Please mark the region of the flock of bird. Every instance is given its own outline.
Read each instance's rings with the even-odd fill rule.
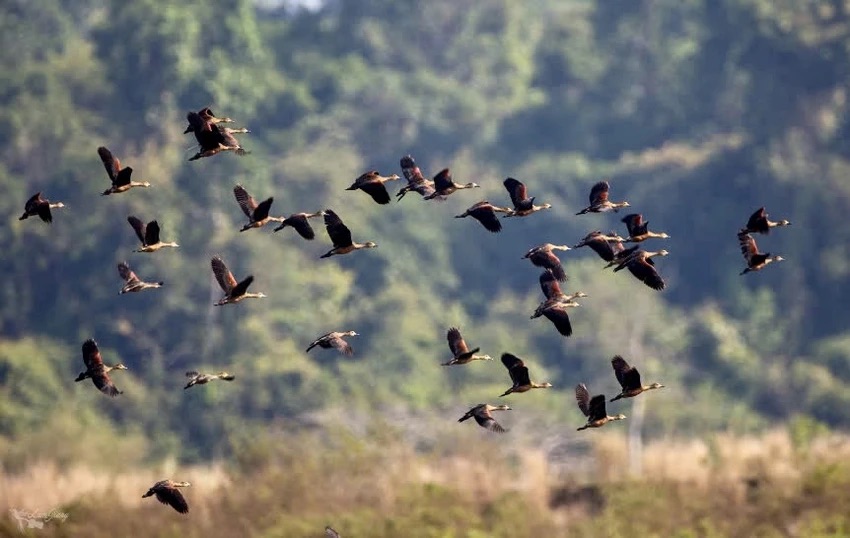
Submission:
[[[651,289],[663,290],[666,284],[656,268],[654,258],[669,255],[666,250],[649,251],[641,248],[641,243],[651,239],[669,239],[668,233],[651,231],[641,215],[636,213],[622,217],[627,233],[625,238],[613,232],[592,231],[573,247],[546,243],[531,249],[522,257],[543,270],[539,282],[544,298],[530,318],[546,317],[561,335],[568,337],[573,333],[568,311],[581,305],[575,300],[588,296],[581,291],[566,295],[559,284],[567,280],[567,274],[555,252],[590,247],[615,273],[625,269]],[[239,231],[261,228],[272,222],[278,223],[275,233],[289,226],[307,241],[316,238],[309,219],[321,216],[333,247],[321,259],[377,247],[375,242],[355,242],[349,229],[335,212],[329,209],[272,217],[273,196],[258,202],[238,183],[233,190],[236,201],[248,220]],[[208,107],[187,115],[188,125],[183,133],[193,133],[199,146],[191,161],[230,151],[240,156],[249,154],[233,135],[251,131],[224,127],[232,119],[216,117]],[[498,233],[503,228],[497,212],[504,218],[525,217],[553,207],[547,203],[538,206],[524,183],[510,177],[503,181],[511,202],[511,206],[497,206],[483,199],[455,218],[473,217],[489,232]],[[478,188],[476,183],[456,184],[448,167],[426,179],[412,157],[408,155],[400,159],[401,171],[407,182],[396,194],[397,202],[413,191],[426,200],[442,200],[460,190]],[[764,208],[759,208],[737,235],[747,267],[740,274],[757,271],[784,258],[760,252],[751,233],[768,234],[772,228],[790,225],[787,220],[770,221]],[[75,381],[91,379],[97,389],[112,398],[121,394],[110,378],[111,371],[127,370],[123,364],[105,365],[95,340],[89,338],[81,345],[85,369]],[[247,291],[254,279],[251,274],[238,281],[218,255],[211,258],[211,269],[224,294],[215,306],[234,304],[248,298],[264,298],[266,294]],[[627,418],[622,414],[608,415],[605,394],[592,395],[584,383],[575,386],[576,403],[587,422],[577,430],[602,427],[609,422]],[[132,181],[133,168],[125,167],[105,146],[97,149],[112,184],[101,195],[121,194],[137,187],[149,188],[151,183]],[[660,383],[643,385],[639,371],[618,354],[610,361],[621,390],[611,402],[663,387]],[[522,359],[510,353],[502,353],[501,361],[507,370],[512,384],[500,397],[553,386],[547,382],[532,382],[528,368]],[[178,243],[161,241],[158,221],[145,222],[132,215],[127,219],[141,245],[135,252],[152,253],[165,248],[179,248]],[[373,170],[360,175],[346,190],[361,190],[382,206],[391,202],[386,184],[401,179],[396,173],[385,177]],[[474,361],[493,360],[477,347],[470,349],[457,327],[451,327],[446,334],[452,357],[444,366],[466,365]],[[188,504],[179,489],[191,484],[164,479],[152,486],[142,497],[154,496],[180,513],[188,513]],[[609,183],[601,180],[590,188],[589,204],[576,215],[613,212],[631,206],[627,201],[613,202],[609,200]],[[458,422],[474,418],[481,427],[493,432],[503,433],[508,431],[494,419],[491,412],[512,409],[508,406],[483,403],[472,407]],[[332,331],[312,341],[305,351],[315,348],[334,349],[345,355],[353,355],[353,348],[344,338],[359,335],[354,331]],[[36,216],[49,224],[53,219],[52,210],[65,207],[62,202],[51,202],[38,192],[27,201],[21,220]],[[163,282],[147,282],[140,279],[125,261],[118,264],[118,272],[124,284],[119,293],[133,293],[164,286]],[[226,372],[207,374],[190,371],[185,389],[215,380],[233,381],[235,376]],[[328,526],[326,536],[340,536]]]

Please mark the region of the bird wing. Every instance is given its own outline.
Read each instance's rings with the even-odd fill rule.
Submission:
[[[614,259],[614,247],[605,239],[598,236],[586,241],[587,246],[594,250],[603,260],[609,262]]]
[[[359,188],[371,196],[373,200],[379,204],[390,204],[390,197],[384,184],[377,181],[372,181],[370,182],[366,182],[360,185]]]
[[[503,183],[509,194],[514,206],[518,206],[528,198],[526,185],[512,177],[508,177]]]
[[[351,345],[340,336],[336,336],[328,340],[328,343],[333,347],[338,350],[345,355],[349,356],[353,354],[353,349]]]
[[[254,279],[253,275],[248,275],[241,281],[237,284],[232,287],[229,293],[232,297],[238,297],[245,294],[249,286],[250,286]]]
[[[620,384],[623,389],[631,388],[626,385],[626,374],[632,369],[622,356],[616,355],[611,360],[612,367],[619,384]]]
[[[506,431],[492,416],[485,406],[472,415],[478,424],[488,430],[499,433],[505,433]]]
[[[747,224],[747,228],[749,231],[765,233],[769,231],[769,227],[767,224],[767,215],[765,207],[761,207],[752,214],[748,220]]]
[[[535,265],[548,269],[552,272],[559,281],[563,281],[567,280],[567,276],[559,259],[552,250],[539,250],[532,252],[530,258]]]
[[[145,228],[144,243],[147,245],[154,245],[160,242],[160,228],[157,221],[153,220],[147,224]]]
[[[114,384],[106,372],[103,369],[101,372],[93,374],[90,376],[96,388],[105,394],[111,397],[115,397],[122,393]]]
[[[553,299],[551,298],[562,296],[563,293],[556,277],[552,272],[547,270],[542,273],[539,278],[541,289],[546,299]]]
[[[447,331],[447,338],[449,347],[455,357],[457,357],[468,352],[468,347],[463,338],[458,328],[452,327]]]
[[[409,184],[423,182],[426,180],[411,155],[406,155],[400,159],[400,167],[405,178]]]
[[[434,177],[435,190],[440,191],[447,189],[451,187],[453,183],[453,179],[449,168],[445,168],[439,172]]]
[[[170,506],[180,513],[188,513],[189,509],[188,504],[181,492],[176,487],[170,486],[162,486],[156,489],[156,498],[162,503]]]
[[[103,361],[96,342],[92,339],[88,339],[83,343],[82,348],[83,360],[87,370],[91,372],[104,369]]]
[[[253,212],[253,216],[251,217],[253,221],[261,221],[267,218],[269,214],[271,206],[274,200],[273,196],[259,203]]]
[[[362,174],[354,180],[353,186],[360,186],[366,183],[373,181],[376,177],[380,175],[377,170],[371,170]]]
[[[192,370],[194,371],[188,371],[185,373],[186,377],[190,377],[190,378],[199,376],[199,372]]]
[[[502,227],[501,223],[496,215],[492,205],[485,201],[486,202],[480,202],[474,206],[469,210],[469,214],[478,221],[489,231],[493,233],[497,233],[501,231]]]
[[[121,278],[127,283],[139,280],[136,274],[130,269],[129,265],[125,262],[120,262],[117,266],[118,271]]]
[[[649,287],[655,290],[663,290],[666,286],[665,282],[658,273],[654,266],[654,262],[650,258],[640,257],[628,263],[627,267],[631,273]]]
[[[231,291],[238,283],[223,261],[219,256],[216,256],[211,259],[211,264],[212,270],[220,286],[225,293],[230,293]]]
[[[284,220],[284,223],[294,228],[299,235],[308,240],[311,240],[315,238],[315,233],[310,224],[308,219],[303,215],[294,215]]]
[[[329,209],[325,211],[324,217],[324,221],[327,232],[335,248],[350,246],[353,244],[350,230],[332,210]]]
[[[509,353],[502,353],[501,360],[505,367],[510,371],[516,367],[521,367],[525,365],[522,360],[514,355]]]
[[[607,413],[605,396],[600,394],[592,397],[589,402],[588,409],[588,418],[591,420],[598,420],[607,417]]]
[[[146,228],[145,224],[138,218],[132,215],[127,217],[127,220],[135,232],[139,240],[143,245],[147,244],[145,240]]]
[[[30,197],[27,201],[25,205],[25,211],[28,215],[36,212],[38,208],[43,202],[41,196],[42,192],[38,192]]]
[[[747,262],[750,263],[753,257],[759,254],[757,245],[755,240],[749,233],[739,233],[738,236],[740,246],[742,254]]]
[[[544,308],[543,314],[548,320],[552,322],[560,334],[566,337],[571,336],[572,332],[572,328],[570,320],[565,307],[556,304],[545,309]]]
[[[642,234],[646,232],[645,224],[643,222],[642,214],[629,214],[622,218],[621,221],[626,224],[629,236],[634,237]]]
[[[589,417],[589,411],[590,395],[588,390],[585,384],[581,383],[576,386],[575,391],[575,395],[578,406],[584,415]]]
[[[120,161],[105,147],[99,147],[97,150],[111,181],[115,183],[121,169]]]
[[[600,181],[593,186],[590,193],[589,197],[590,205],[593,206],[606,202],[608,199],[609,183],[606,181]]]
[[[233,191],[235,198],[243,212],[248,218],[253,220],[254,211],[257,209],[257,203],[244,188],[241,184],[234,185]]]

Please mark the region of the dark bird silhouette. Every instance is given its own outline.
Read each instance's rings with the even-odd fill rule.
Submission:
[[[567,296],[562,293],[556,279],[547,280],[545,275],[541,275],[541,286],[545,294],[553,294],[550,299],[547,295],[547,299],[538,306],[531,318],[535,319],[541,316],[546,317],[556,328],[561,336],[570,337],[573,331],[567,309],[581,306],[574,299],[588,296],[582,292],[577,292],[574,294]]]
[[[370,195],[375,202],[379,204],[390,204],[390,197],[385,185],[386,182],[398,180],[400,176],[393,174],[387,177],[381,176],[377,170],[371,170],[358,177],[351,186],[345,190],[361,190]]]
[[[219,118],[215,116],[211,109],[208,107],[204,107],[197,112],[201,119],[207,122],[215,124],[222,123],[232,123],[235,121],[227,117]],[[195,131],[196,126],[189,122],[183,134],[187,134]]]
[[[502,397],[512,393],[521,393],[526,392],[532,389],[543,388],[551,388],[552,384],[547,382],[541,383],[536,383],[531,381],[528,369],[521,359],[509,353],[503,353],[501,357],[501,361],[508,370],[513,385],[499,397]]]
[[[566,281],[567,277],[560,260],[554,253],[554,250],[568,251],[571,248],[566,245],[556,245],[549,243],[545,243],[529,250],[522,258],[529,259],[533,265],[549,270],[559,281]]]
[[[156,220],[151,221],[146,225],[138,218],[131,215],[127,219],[137,236],[143,247],[132,252],[154,252],[164,247],[171,247],[176,248],[180,246],[175,242],[162,242],[160,238],[160,228]]]
[[[155,289],[163,286],[165,282],[147,282],[141,281],[126,262],[122,262],[117,265],[119,276],[126,282],[120,291],[120,294],[139,292],[146,289]]]
[[[190,482],[176,482],[170,479],[160,481],[153,485],[141,498],[146,498],[155,495],[157,500],[164,504],[169,505],[181,514],[186,514],[189,510],[188,504],[184,497],[178,488],[191,486]]]
[[[593,186],[590,193],[589,198],[590,205],[576,214],[579,215],[590,213],[596,213],[612,211],[616,212],[621,208],[630,206],[629,202],[612,202],[608,200],[609,189],[609,185],[607,181],[600,181]]]
[[[190,379],[184,389],[185,390],[195,385],[203,385],[215,380],[234,381],[235,376],[224,371],[214,374],[202,374],[196,371],[187,371],[185,376]]]
[[[628,214],[620,220],[626,224],[629,235],[625,242],[632,242],[636,243],[644,241],[651,238],[660,238],[665,239],[670,238],[668,234],[664,232],[658,233],[648,230],[648,222],[643,221],[642,214]]]
[[[614,270],[616,272],[626,268],[639,280],[652,289],[660,291],[666,287],[666,284],[655,268],[655,264],[651,257],[658,256],[665,256],[669,254],[666,250],[654,251],[646,251],[639,248],[629,256],[622,260]]]
[[[102,393],[112,397],[115,397],[123,392],[117,389],[111,380],[108,374],[114,370],[127,370],[126,366],[120,363],[113,366],[105,366],[100,353],[96,342],[92,339],[88,339],[83,343],[82,348],[83,361],[86,367],[85,371],[80,373],[74,382],[78,382],[90,378],[94,384]]]
[[[445,168],[438,173],[434,178],[434,184],[435,192],[423,197],[424,199],[428,200],[436,198],[449,196],[458,190],[465,189],[476,188],[480,186],[472,182],[464,184],[459,184],[454,182],[449,168]]]
[[[457,422],[465,421],[473,417],[480,426],[490,431],[498,433],[505,433],[507,430],[498,423],[493,417],[490,412],[500,410],[512,410],[508,405],[500,405],[496,406],[482,403],[477,405],[465,413]]]
[[[41,192],[37,192],[36,194],[29,198],[25,205],[24,212],[18,220],[25,220],[31,216],[37,216],[43,221],[47,223],[52,223],[52,214],[51,209],[58,208],[64,208],[65,206],[63,202],[52,203],[43,197]]]
[[[664,387],[664,385],[656,382],[646,386],[642,385],[640,374],[637,369],[629,365],[620,355],[615,355],[611,360],[612,366],[616,377],[623,390],[609,401],[613,402],[622,398],[629,398],[637,396],[644,392]]]
[[[587,417],[587,421],[584,426],[577,428],[577,432],[590,428],[596,428],[601,427],[612,421],[626,419],[625,415],[621,414],[614,416],[609,416],[607,413],[605,397],[602,393],[591,398],[587,387],[583,384],[578,384],[575,389],[575,394],[578,406],[582,413]]]
[[[246,291],[255,278],[251,275],[246,276],[241,282],[237,282],[234,276],[228,269],[220,256],[214,256],[211,260],[211,265],[213,273],[220,286],[225,293],[224,297],[213,305],[218,306],[229,304],[235,304],[247,298],[264,298],[267,296],[262,293],[250,293]]]
[[[337,215],[336,213],[329,209],[324,211],[324,221],[327,232],[333,244],[333,248],[319,258],[327,258],[336,255],[343,255],[360,249],[369,248],[376,248],[377,244],[371,241],[364,243],[357,243],[352,241],[352,235],[349,229]]]
[[[270,197],[258,204],[255,200],[246,190],[241,184],[236,184],[233,189],[234,196],[238,204],[249,220],[240,230],[240,233],[253,228],[259,228],[272,221],[281,221],[282,219],[270,216],[269,213],[274,198]]]
[[[783,261],[785,259],[779,255],[772,256],[769,252],[763,253],[759,252],[755,239],[749,233],[739,232],[738,237],[741,250],[748,266],[739,274],[743,275],[749,272],[754,272],[759,271],[769,264],[775,262]]]
[[[274,229],[274,232],[278,232],[288,226],[293,228],[302,238],[309,240],[313,240],[315,237],[315,233],[309,222],[309,218],[324,216],[324,211],[320,211],[313,213],[306,213],[304,212],[292,214],[280,221],[280,225]]]
[[[404,177],[408,182],[396,195],[398,202],[410,191],[416,192],[423,197],[429,196],[435,192],[434,185],[434,181],[426,179],[423,175],[413,159],[409,154],[400,159],[400,164]]]
[[[250,153],[243,149],[238,141],[233,135],[234,130],[221,127],[216,123],[206,120],[196,112],[191,112],[186,116],[191,129],[200,147],[198,152],[188,160],[191,161],[213,156],[224,151],[232,151],[239,156],[243,156]]]
[[[307,347],[306,352],[308,352],[315,347],[320,347],[324,349],[336,349],[344,355],[349,356],[353,354],[353,347],[346,341],[343,338],[347,336],[358,336],[358,333],[352,330],[344,332],[330,332],[316,339]]]
[[[508,176],[503,183],[509,194],[514,207],[511,211],[504,216],[504,218],[511,217],[523,217],[542,210],[551,208],[551,204],[548,203],[538,206],[534,204],[535,197],[528,197],[526,185],[514,178]]]
[[[745,228],[741,229],[740,233],[755,233],[768,234],[771,228],[787,226],[791,225],[791,222],[787,220],[774,221],[770,221],[766,212],[765,207],[761,207],[752,214],[749,219]]]
[[[443,366],[462,365],[475,360],[493,360],[489,355],[475,355],[481,349],[477,347],[471,350],[469,349],[458,328],[452,327],[447,331],[447,338],[449,347],[453,354],[453,358],[449,361],[442,364]]]
[[[135,187],[144,187],[146,188],[152,185],[148,182],[137,182],[131,180],[133,169],[130,167],[121,167],[120,161],[105,147],[99,147],[97,151],[103,163],[111,182],[111,187],[102,192],[102,195],[107,195],[121,193]]]
[[[617,235],[604,235],[598,230],[589,233],[581,242],[576,244],[573,248],[577,249],[586,246],[590,247],[601,258],[605,261],[610,262],[614,260],[616,253],[621,251],[625,248],[621,245],[624,239]]]
[[[463,213],[454,217],[457,218],[463,218],[470,216],[479,221],[489,232],[497,233],[501,231],[502,226],[497,217],[495,212],[507,212],[511,209],[492,205],[487,201],[480,201],[469,208]]]

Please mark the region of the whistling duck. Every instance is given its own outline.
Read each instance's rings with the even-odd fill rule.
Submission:
[[[151,187],[150,183],[146,181],[142,182],[131,181],[131,177],[133,170],[130,166],[122,168],[119,160],[105,147],[99,147],[97,151],[104,165],[112,184],[110,188],[105,190],[101,195],[107,195],[121,193],[135,187]]]
[[[779,221],[770,221],[766,212],[765,207],[761,207],[752,214],[749,219],[745,228],[740,231],[743,233],[757,233],[768,234],[771,228],[787,226],[791,225],[790,221],[784,219]]]
[[[597,213],[611,211],[617,212],[621,208],[630,206],[629,202],[610,202],[608,199],[609,189],[609,185],[607,181],[600,181],[593,186],[590,193],[589,198],[590,205],[576,214],[579,215],[590,213]]]
[[[612,402],[624,398],[629,398],[637,396],[642,393],[651,390],[663,388],[662,384],[655,382],[647,386],[642,385],[640,375],[636,367],[630,366],[621,356],[617,355],[611,359],[612,366],[616,377],[622,389],[620,393],[610,400]]]
[[[387,177],[381,176],[377,170],[371,170],[358,177],[351,186],[345,190],[361,190],[370,195],[375,202],[379,204],[390,204],[390,197],[385,185],[386,182],[398,180],[400,176],[393,174]]]
[[[772,262],[784,261],[783,257],[779,255],[771,256],[769,252],[765,253],[759,252],[755,239],[747,233],[741,232],[738,235],[741,251],[747,263],[747,267],[739,274],[742,275],[751,272],[759,271]]]
[[[272,231],[277,232],[288,226],[292,227],[303,239],[312,240],[315,238],[315,233],[308,220],[310,218],[324,216],[324,211],[320,211],[313,213],[294,213],[281,220],[279,226]]]
[[[425,178],[413,159],[409,154],[400,159],[400,165],[404,176],[409,183],[400,189],[396,195],[399,202],[405,196],[407,192],[412,191],[419,193],[423,197],[429,196],[435,192],[434,186],[434,182]]]
[[[621,420],[627,418],[622,413],[612,417],[607,414],[605,396],[601,394],[591,397],[587,388],[583,383],[577,385],[575,389],[575,394],[578,406],[581,411],[587,418],[587,422],[584,426],[577,428],[577,432],[590,428],[596,428],[601,427],[612,421]]]
[[[503,183],[509,194],[513,204],[514,208],[502,218],[513,217],[523,217],[542,210],[551,208],[551,204],[546,203],[540,206],[534,204],[535,197],[528,198],[526,185],[512,177],[508,177]]]
[[[663,290],[666,286],[664,281],[655,268],[652,257],[657,256],[666,256],[669,254],[667,250],[653,251],[647,251],[639,249],[623,260],[620,263],[613,271],[618,272],[624,268],[626,268],[639,280],[654,290]]]
[[[224,297],[214,304],[214,306],[219,306],[227,304],[235,304],[247,298],[264,298],[267,296],[263,293],[250,293],[246,291],[255,278],[251,275],[246,276],[241,282],[237,282],[235,278],[226,266],[221,257],[215,255],[211,260],[211,265],[213,273],[220,286],[225,293]]]
[[[576,298],[588,296],[582,292],[578,292],[569,296],[564,295],[548,298],[537,307],[530,319],[535,319],[541,316],[545,317],[552,322],[558,331],[562,336],[569,337],[572,333],[571,323],[567,311],[568,308],[578,307],[581,305],[573,300]],[[557,287],[557,281],[553,280],[550,282]],[[542,277],[541,279],[541,286],[543,286]],[[545,287],[544,293],[548,292]],[[560,289],[558,285],[558,293]]]
[[[570,302],[577,298],[589,297],[581,291],[568,296],[562,292],[560,285],[554,274],[551,271],[547,270],[542,272],[539,278],[540,287],[544,295],[547,300],[558,300],[564,302]]]
[[[670,238],[668,234],[664,232],[659,233],[648,230],[648,221],[643,221],[642,214],[629,214],[620,220],[626,224],[629,236],[625,241],[636,243],[644,241],[651,238],[658,238],[665,239]]]
[[[24,213],[23,213],[19,220],[24,220],[31,216],[37,216],[43,221],[47,223],[52,223],[52,216],[51,209],[56,208],[64,208],[65,206],[63,202],[52,203],[43,197],[41,192],[38,192],[26,201]]]
[[[155,289],[163,286],[165,282],[145,282],[140,280],[137,276],[130,268],[127,262],[122,262],[117,265],[119,275],[125,282],[125,284],[120,291],[120,294],[139,292],[146,289]]]
[[[240,230],[240,233],[253,228],[259,228],[272,221],[280,221],[280,218],[269,216],[270,208],[273,202],[274,198],[270,197],[258,204],[255,200],[244,188],[240,183],[234,186],[233,191],[235,198],[243,212],[249,218],[249,223],[244,225]]]
[[[182,494],[177,488],[188,487],[192,484],[188,482],[177,482],[169,479],[160,481],[153,485],[141,498],[146,498],[155,495],[157,500],[172,507],[178,512],[182,514],[188,513],[189,509],[188,504]]]
[[[195,385],[202,385],[218,379],[226,381],[233,381],[236,376],[224,371],[214,374],[202,374],[196,371],[187,371],[185,375],[190,379],[184,389],[185,390]]]
[[[458,328],[452,327],[447,331],[447,338],[449,347],[453,354],[453,358],[449,361],[441,364],[444,366],[459,365],[463,365],[475,360],[493,360],[489,355],[475,355],[480,349],[479,347],[469,350],[466,343],[461,334]]]
[[[617,235],[604,235],[598,230],[589,233],[581,242],[574,245],[575,250],[584,246],[588,246],[595,252],[605,261],[610,262],[614,259],[616,252],[624,250],[621,243],[625,240]]]
[[[219,123],[232,123],[235,121],[228,117],[220,118],[216,117],[212,111],[209,107],[205,107],[200,110],[197,113],[203,121],[216,124]],[[190,122],[185,129],[183,134],[194,132],[195,126]]]
[[[445,197],[459,190],[464,189],[476,188],[480,187],[478,184],[474,183],[459,184],[454,182],[449,168],[445,168],[438,173],[434,178],[434,184],[435,192],[423,197],[428,200],[440,197]]]
[[[344,355],[349,356],[353,354],[353,347],[342,337],[351,336],[359,336],[359,334],[352,330],[344,332],[330,332],[312,341],[306,350],[307,353],[316,346],[326,349],[334,348]]]
[[[493,205],[486,201],[480,201],[469,208],[463,213],[454,217],[457,218],[463,218],[470,216],[478,221],[489,231],[495,233],[501,232],[502,226],[496,216],[496,212],[508,212],[513,210],[506,208]]]
[[[526,392],[532,389],[545,388],[551,388],[552,384],[548,382],[538,383],[530,381],[530,377],[528,369],[521,359],[509,353],[503,353],[501,357],[502,362],[508,370],[510,377],[514,384],[499,397],[502,397],[512,393],[521,393]]]
[[[120,363],[113,366],[105,366],[100,353],[96,342],[92,339],[87,339],[82,346],[82,354],[86,370],[78,375],[75,382],[90,378],[98,389],[104,394],[113,397],[123,393],[112,382],[108,374],[114,370],[127,370],[126,366]]]
[[[134,216],[128,216],[127,220],[135,232],[142,245],[140,249],[135,250],[132,252],[143,252],[148,253],[157,251],[162,248],[167,247],[176,248],[180,246],[175,242],[162,242],[160,239],[160,229],[157,220],[150,221],[146,226],[141,220]]]
[[[560,260],[552,251],[557,250],[567,251],[572,250],[566,245],[556,245],[549,243],[545,243],[529,250],[523,257],[523,259],[529,259],[535,266],[547,269],[560,281],[566,281],[567,277]]]
[[[511,410],[512,408],[507,405],[501,405],[495,406],[488,404],[478,404],[465,413],[457,422],[463,422],[473,417],[480,426],[490,431],[498,433],[505,433],[507,430],[498,423],[493,417],[490,412],[500,410]]]
[[[202,116],[195,112],[191,112],[186,116],[189,123],[200,147],[198,152],[188,160],[193,161],[203,158],[213,156],[223,151],[232,151],[239,156],[243,156],[250,153],[243,149],[237,139],[231,134],[233,130],[221,127],[217,124],[204,119]]]
[[[327,232],[333,244],[333,248],[319,258],[327,258],[336,255],[343,255],[360,249],[371,248],[375,248],[379,245],[371,241],[364,243],[357,243],[352,241],[352,236],[349,229],[337,215],[334,211],[329,209],[324,211],[324,221]]]

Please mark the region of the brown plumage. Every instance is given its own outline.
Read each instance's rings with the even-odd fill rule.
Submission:
[[[216,124],[221,123],[232,123],[235,121],[227,117],[219,118],[215,116],[211,109],[208,107],[204,107],[197,112],[201,119],[207,122]],[[196,126],[189,122],[183,134],[194,132]]]
[[[571,248],[566,245],[554,245],[550,243],[545,243],[529,250],[522,258],[529,259],[533,265],[549,270],[560,281],[566,281],[567,277],[560,260],[554,253],[554,250],[568,251]]]
[[[463,218],[470,216],[478,221],[489,231],[493,233],[501,232],[502,226],[497,217],[495,212],[510,212],[511,209],[492,205],[487,201],[480,201],[469,208],[463,213],[454,217],[457,218]]]
[[[88,339],[83,343],[82,348],[83,361],[86,367],[85,371],[79,374],[75,381],[78,382],[88,378],[92,379],[95,386],[104,394],[113,397],[123,393],[122,391],[118,390],[111,380],[108,374],[114,370],[127,370],[126,366],[120,363],[113,366],[105,366],[100,353],[96,342],[92,339]]]
[[[627,363],[623,357],[616,355],[611,360],[613,370],[618,381],[622,389],[620,393],[610,400],[612,402],[624,398],[629,398],[634,397],[644,392],[664,387],[664,385],[657,383],[653,383],[647,386],[642,385],[640,374],[637,369]]]
[[[622,260],[614,270],[616,272],[626,268],[639,280],[652,289],[660,291],[666,287],[666,284],[655,268],[655,264],[651,257],[658,256],[665,256],[669,254],[666,250],[654,251],[646,251],[639,248],[629,256]]]
[[[429,196],[435,192],[434,186],[434,182],[425,178],[416,164],[414,160],[409,154],[400,159],[400,164],[404,177],[408,182],[396,195],[398,202],[410,191],[417,192],[423,197]]]
[[[259,228],[272,221],[278,221],[283,220],[269,215],[270,208],[275,198],[270,197],[258,204],[255,200],[245,189],[241,184],[236,184],[233,189],[234,196],[242,211],[250,221],[239,230],[242,232],[254,228]]]
[[[225,293],[224,297],[213,305],[218,306],[229,304],[234,304],[239,302],[246,298],[264,298],[267,296],[262,293],[248,293],[247,290],[253,281],[254,277],[250,274],[240,282],[237,282],[234,276],[228,269],[220,256],[214,256],[211,260],[211,265],[213,273],[220,286]]]
[[[609,183],[606,181],[600,181],[592,187],[589,197],[589,201],[590,205],[576,214],[580,215],[588,213],[597,213],[611,211],[615,212],[624,207],[629,207],[629,203],[625,201],[621,202],[612,202],[608,200],[609,190]]]
[[[541,316],[545,317],[551,322],[562,336],[569,337],[573,331],[567,309],[580,306],[581,305],[573,300],[578,297],[587,297],[583,292],[578,292],[570,296],[557,295],[541,303],[530,318],[535,319]],[[544,293],[560,293],[560,289],[556,281],[552,280],[547,287],[544,287]],[[545,286],[541,275],[541,287]]]
[[[447,332],[447,339],[450,350],[452,351],[453,357],[450,361],[442,364],[443,366],[460,365],[466,364],[474,360],[493,360],[489,355],[476,355],[480,348],[469,349],[458,328],[452,326]]]
[[[584,426],[577,428],[579,432],[588,428],[596,428],[601,427],[612,421],[626,419],[625,415],[621,414],[614,416],[607,415],[606,403],[604,393],[591,397],[587,387],[583,384],[578,384],[575,389],[575,395],[578,406],[582,413],[587,417],[587,421]]]
[[[336,349],[344,355],[349,356],[353,354],[353,347],[346,341],[343,338],[347,336],[358,336],[358,333],[352,330],[344,332],[330,332],[312,341],[306,350],[308,352],[315,347],[320,347],[324,349]]]
[[[504,217],[521,217],[526,216],[538,211],[551,208],[551,204],[544,204],[540,206],[534,205],[535,197],[528,197],[526,185],[514,178],[508,176],[503,183],[510,196],[514,208]]]
[[[351,186],[345,190],[361,190],[370,195],[375,202],[379,204],[390,204],[390,197],[385,185],[386,182],[398,180],[400,176],[393,174],[387,177],[381,176],[377,170],[371,170],[358,177]]]
[[[755,239],[750,235],[741,231],[738,235],[738,239],[742,254],[746,260],[747,266],[740,274],[741,275],[751,272],[759,271],[769,264],[774,262],[783,261],[783,257],[779,255],[771,256],[770,252],[764,253],[759,252]]]
[[[326,538],[341,538],[340,534],[332,528],[330,526],[326,526],[325,529],[325,534]]]
[[[292,214],[280,221],[280,225],[274,229],[274,232],[278,232],[288,226],[293,228],[303,239],[312,240],[315,238],[315,233],[309,222],[309,218],[324,216],[324,211],[319,211],[314,213],[304,213],[304,212]]]
[[[181,514],[185,514],[189,512],[188,504],[184,497],[178,488],[191,486],[190,482],[177,482],[169,479],[156,482],[141,498],[146,498],[155,495],[157,500],[164,504],[169,505]]]
[[[436,198],[449,196],[458,190],[465,189],[476,188],[480,186],[472,182],[464,184],[455,183],[449,168],[445,168],[438,173],[434,178],[434,192],[424,197],[424,199],[428,200]]]
[[[202,374],[196,371],[187,371],[185,376],[189,378],[188,384],[184,388],[184,390],[196,385],[201,385],[209,383],[211,381],[215,380],[234,381],[235,376],[224,371],[214,374]]]
[[[160,228],[156,220],[151,221],[146,225],[138,218],[131,215],[127,219],[137,236],[143,247],[132,252],[154,252],[166,247],[171,247],[176,248],[180,246],[175,242],[162,242],[160,238]]]
[[[610,262],[614,260],[616,253],[623,250],[622,246],[623,238],[615,234],[609,235],[603,234],[598,230],[589,233],[581,242],[576,244],[573,248],[580,248],[584,246],[589,246],[601,258],[605,261]]]
[[[651,238],[661,238],[666,239],[670,236],[664,232],[658,233],[648,230],[648,222],[644,221],[641,214],[630,214],[621,219],[621,221],[626,224],[629,235],[625,242],[632,242],[636,243],[644,241]]]
[[[755,233],[768,234],[771,228],[791,225],[791,222],[787,220],[773,221],[769,220],[765,207],[761,207],[752,214],[748,220],[746,227],[741,230],[740,233]]]
[[[377,244],[371,241],[364,243],[357,243],[352,241],[352,235],[349,229],[337,215],[334,211],[329,209],[324,211],[324,221],[327,233],[331,240],[334,248],[319,257],[326,258],[336,255],[343,255],[360,249],[369,248],[376,248]]]
[[[545,382],[539,384],[531,381],[529,371],[521,359],[509,353],[504,353],[501,357],[501,361],[508,370],[513,385],[499,397],[502,397],[512,393],[521,393],[526,392],[532,389],[543,388],[552,388],[551,383]]]
[[[131,167],[121,167],[120,161],[105,147],[99,147],[97,151],[107,172],[112,184],[110,188],[102,192],[102,195],[107,195],[121,193],[135,187],[150,187],[150,182],[140,182],[132,181],[131,177],[133,170]]]
[[[198,152],[188,160],[191,161],[213,156],[223,151],[232,151],[239,156],[243,156],[250,153],[243,149],[238,141],[232,134],[234,131],[220,126],[216,123],[206,120],[196,112],[190,112],[187,117],[190,127],[200,147]]]
[[[41,192],[38,192],[30,198],[29,198],[25,205],[25,210],[19,220],[24,220],[31,216],[37,216],[43,221],[47,223],[52,223],[52,214],[51,209],[56,208],[64,208],[65,206],[63,202],[52,203],[43,197]]]
[[[147,282],[141,281],[131,269],[127,262],[122,262],[117,265],[119,276],[123,279],[125,283],[119,293],[121,294],[139,292],[148,289],[155,289],[163,286],[165,282]]]
[[[491,412],[498,410],[512,410],[508,405],[500,405],[496,406],[481,403],[475,406],[465,413],[465,415],[458,419],[458,423],[465,421],[473,417],[480,426],[490,431],[498,433],[505,433],[507,430],[498,423],[493,417]]]

